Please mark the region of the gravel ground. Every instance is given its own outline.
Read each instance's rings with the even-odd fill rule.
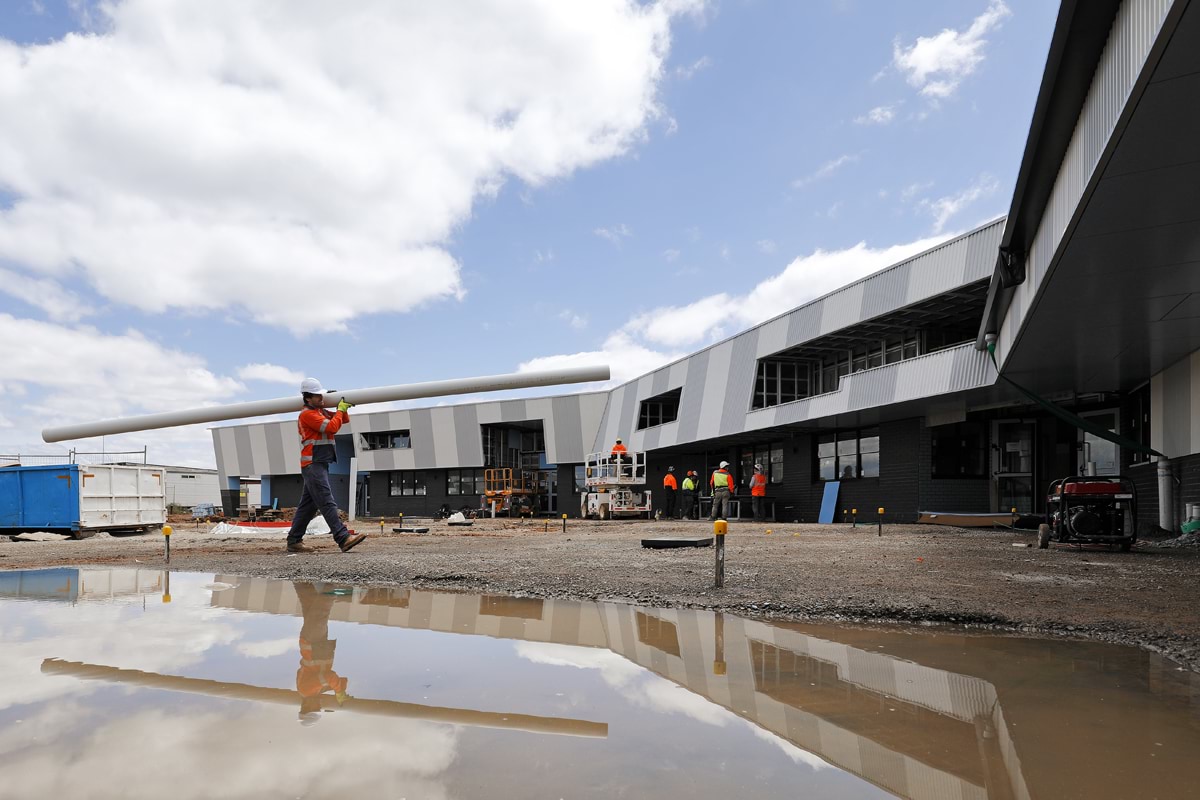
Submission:
[[[430,526],[429,534],[376,533],[351,553],[341,554],[327,535],[310,540],[321,551],[311,555],[285,554],[283,538],[219,539],[188,523],[177,527],[172,539],[172,569],[290,579],[322,579],[366,585],[393,585],[534,596],[627,601],[642,605],[699,607],[764,618],[938,623],[1057,636],[1080,637],[1134,645],[1160,652],[1200,672],[1200,549],[1139,547],[1130,553],[1059,546],[1038,550],[1031,532],[967,530],[917,525],[886,525],[881,538],[874,527],[771,524],[731,523],[727,543],[725,588],[713,589],[713,548],[643,549],[642,537],[709,534],[708,522],[589,522],[570,519],[565,535],[559,521],[478,520],[471,528],[451,528],[440,522],[405,522]],[[54,542],[0,542],[0,570],[71,565],[137,566],[162,564],[163,537],[151,535]],[[357,530],[377,530],[360,520]]]

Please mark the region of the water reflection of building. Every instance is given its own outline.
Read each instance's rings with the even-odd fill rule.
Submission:
[[[139,596],[160,594],[165,588],[166,572],[162,570],[113,569],[83,570],[72,568],[53,568],[49,569],[0,572],[0,598],[40,600],[55,600],[68,602],[87,601],[104,601]]]
[[[357,589],[334,605],[332,620],[549,643],[606,648],[698,694],[790,742],[899,796],[916,798],[1026,798],[1030,796],[994,687],[986,680],[923,665],[773,625],[694,610],[652,610],[620,605],[377,588]],[[249,611],[301,615],[300,603],[290,584],[265,580],[218,576],[234,588],[213,592],[212,605]]]

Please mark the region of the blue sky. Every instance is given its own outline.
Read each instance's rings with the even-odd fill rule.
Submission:
[[[1058,5],[1030,0],[740,2],[689,0],[634,2],[477,4],[472,12],[365,1],[351,13],[317,2],[278,3],[124,0],[105,7],[80,0],[4,0],[0,18],[0,115],[19,122],[0,131],[0,386],[9,402],[0,413],[0,451],[33,450],[45,425],[292,394],[297,375],[313,374],[332,387],[363,387],[506,372],[559,364],[609,362],[617,379],[628,379],[1006,212]],[[201,427],[113,438],[104,447],[149,445],[154,461],[211,463],[211,441]]]

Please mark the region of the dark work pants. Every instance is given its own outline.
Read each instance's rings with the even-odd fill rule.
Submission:
[[[692,519],[695,506],[695,495],[691,492],[685,491],[683,495],[681,517],[684,519]]]
[[[348,531],[338,516],[338,509],[333,497],[329,482],[327,463],[314,463],[302,468],[303,488],[301,498],[288,533],[288,542],[296,543],[302,540],[309,522],[319,513],[323,516],[331,531],[336,542],[341,543],[348,535]]]
[[[712,509],[710,515],[710,520],[723,519],[728,519],[729,507],[731,497],[731,493],[728,488],[722,487],[714,488]]]
[[[752,500],[753,516],[755,521],[765,521],[765,498],[761,496],[753,496]]]
[[[664,501],[664,517],[673,518],[675,511],[677,494],[677,490],[668,487],[664,487],[665,500]]]

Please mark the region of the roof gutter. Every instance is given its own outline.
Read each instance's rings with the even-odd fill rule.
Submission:
[[[1016,287],[1024,282],[1026,258],[1046,209],[1058,174],[1122,0],[1062,0],[1011,204],[988,291],[985,308],[976,343],[977,349],[985,349],[988,335],[997,333],[1008,309]]]

